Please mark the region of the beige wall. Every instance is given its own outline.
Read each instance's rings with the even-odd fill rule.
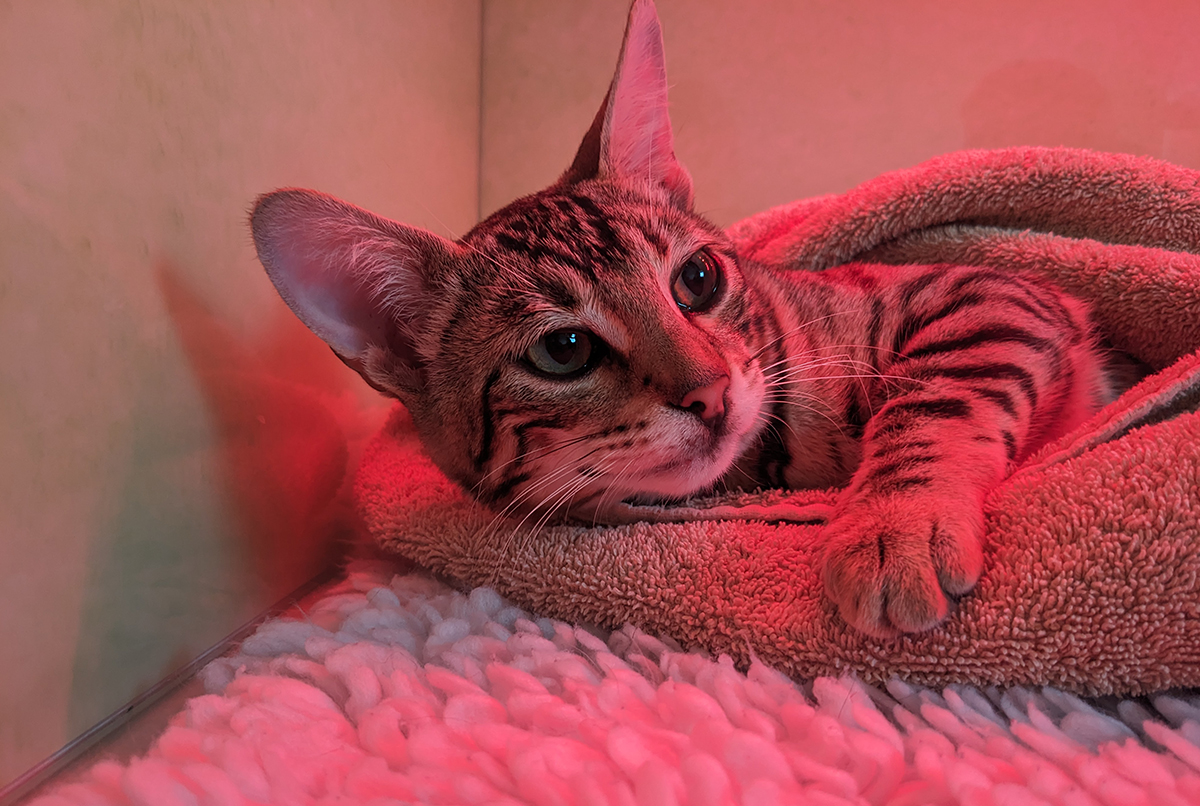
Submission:
[[[1200,169],[1200,3],[1164,0],[1133,3],[1122,0],[839,0],[835,2],[658,0],[666,46],[677,151],[696,181],[698,206],[722,225],[793,198],[843,191],[868,178],[954,149],[1025,144],[1067,145],[1154,155]],[[623,30],[626,0],[503,0],[485,3],[481,208],[486,213],[553,180],[565,168],[607,89]]]
[[[0,2],[0,647],[0,786],[313,575],[331,554],[335,503],[348,446],[376,425],[383,403],[298,324],[279,300],[255,259],[244,218],[255,195],[283,184],[319,187],[386,214],[451,234],[470,227],[477,212],[479,0],[407,2],[118,0],[105,2]]]

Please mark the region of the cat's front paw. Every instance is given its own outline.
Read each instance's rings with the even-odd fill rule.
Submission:
[[[864,497],[845,506],[823,532],[823,582],[843,618],[853,627],[876,637],[890,637],[899,633],[920,632],[935,626],[948,615],[948,597],[958,597],[970,591],[978,580],[982,566],[981,540],[983,529],[982,511],[977,503],[931,496]]]

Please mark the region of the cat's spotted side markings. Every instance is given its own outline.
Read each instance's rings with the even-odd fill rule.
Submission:
[[[824,533],[824,578],[830,595],[850,624],[878,636],[930,628],[947,615],[947,598],[968,592],[981,574],[982,500],[1011,464],[1092,413],[1106,392],[1083,305],[1033,278],[972,267],[847,265],[818,274],[740,261],[726,234],[693,212],[691,179],[674,158],[660,31],[651,3],[634,2],[613,86],[570,167],[556,185],[501,209],[456,242],[393,222],[313,191],[283,190],[260,198],[251,220],[260,258],[283,297],[302,320],[373,386],[404,401],[431,456],[443,471],[499,513],[546,516],[550,511],[601,523],[638,517],[638,505],[678,499],[720,486],[845,487]]]

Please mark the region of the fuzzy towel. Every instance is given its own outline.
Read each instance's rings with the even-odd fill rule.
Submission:
[[[928,633],[881,640],[846,627],[823,592],[816,563],[821,536],[820,523],[703,520],[706,501],[693,502],[694,522],[605,527],[549,526],[536,529],[500,521],[443,477],[424,455],[401,408],[365,454],[356,489],[366,528],[379,543],[463,584],[490,584],[513,601],[547,616],[610,627],[626,623],[747,662],[753,657],[803,679],[852,671],[871,683],[897,676],[921,685],[1051,685],[1086,694],[1133,694],[1200,684],[1200,231],[1200,173],[1152,160],[1075,150],[1027,148],[956,153],[870,181],[845,195],[806,200],[771,210],[733,226],[731,232],[744,256],[794,270],[820,270],[856,259],[888,263],[951,262],[1039,272],[1092,304],[1098,326],[1111,343],[1157,371],[1078,430],[1030,457],[987,500],[986,566],[980,583],[942,626]],[[728,496],[719,503],[752,506],[766,502],[832,503],[834,491],[768,492]]]

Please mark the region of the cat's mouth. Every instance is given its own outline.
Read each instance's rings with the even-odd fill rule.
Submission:
[[[743,452],[753,430],[731,411],[718,422],[710,422],[685,435],[664,452],[633,472],[628,471],[619,479],[598,479],[596,487],[588,491],[572,504],[572,509],[586,510],[590,517],[598,515],[603,518],[606,508],[653,504],[671,504],[713,490],[721,481]]]
[[[707,423],[704,429],[686,439],[685,446],[678,455],[667,458],[658,464],[648,468],[647,472],[651,474],[677,472],[688,469],[699,461],[706,462],[718,461],[721,453],[730,439],[736,440],[729,418],[722,416],[711,423]]]
[[[735,372],[719,416],[703,420],[688,412],[674,412],[671,420],[662,424],[663,432],[671,435],[670,440],[660,444],[659,451],[647,451],[645,464],[616,483],[609,481],[607,501],[630,505],[667,504],[712,491],[719,484],[758,437],[764,421],[760,411],[765,389],[751,378]]]

